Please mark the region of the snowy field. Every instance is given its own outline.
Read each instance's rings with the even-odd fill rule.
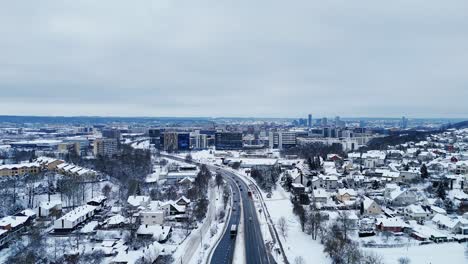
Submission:
[[[330,263],[323,251],[323,247],[319,242],[314,240],[308,235],[301,230],[301,227],[297,217],[292,213],[292,205],[289,198],[289,195],[282,187],[278,186],[276,190],[272,192],[272,197],[268,198],[264,195],[266,205],[275,225],[280,217],[285,217],[287,221],[288,230],[286,239],[280,235],[280,237],[288,260],[293,264],[296,257],[302,256],[305,261],[305,264]]]
[[[384,258],[385,263],[391,264],[394,263],[398,263],[398,259],[401,257],[407,257],[411,260],[410,264],[464,264],[468,263],[468,259],[465,255],[465,244],[453,243],[444,243],[440,244],[435,244],[419,246],[414,246],[407,248],[389,248],[367,249],[378,254]]]

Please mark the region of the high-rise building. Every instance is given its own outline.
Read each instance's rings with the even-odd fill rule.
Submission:
[[[282,131],[278,132],[270,132],[269,137],[269,142],[270,148],[284,149],[285,148],[296,146],[297,142],[297,136],[296,132]]]
[[[190,148],[190,134],[187,132],[165,132],[161,134],[160,139],[160,148],[164,150],[169,152],[176,151],[182,151],[189,150]]]
[[[323,117],[321,123],[322,126],[327,126],[328,124],[328,119],[325,117]]]
[[[178,143],[178,139],[177,132],[163,132],[160,138],[160,147],[165,151],[171,152],[177,150]]]
[[[311,128],[312,126],[312,114],[309,114],[308,117],[308,127]]]
[[[148,132],[150,139],[150,144],[153,144],[156,149],[159,149],[160,147],[160,141],[161,133],[161,129],[149,129]]]
[[[103,130],[102,131],[102,137],[107,138],[113,138],[117,140],[120,140],[121,136],[121,134],[120,130],[116,129],[105,129]]]
[[[239,150],[243,148],[242,133],[238,132],[219,132],[215,133],[215,146],[217,150]]]
[[[113,138],[99,138],[94,141],[94,155],[97,156],[112,156],[116,154],[118,149],[118,144],[117,139]]]
[[[181,132],[177,134],[177,150],[183,151],[190,150],[190,134],[187,132]]]
[[[208,145],[207,135],[203,134],[198,134],[196,135],[195,136],[195,148],[198,149],[205,149],[209,146]]]
[[[401,122],[400,126],[402,129],[406,129],[408,126],[408,120],[407,118],[403,116],[401,120]]]

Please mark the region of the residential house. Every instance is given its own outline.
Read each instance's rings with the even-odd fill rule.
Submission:
[[[338,189],[336,196],[335,196],[337,200],[343,203],[352,202],[353,202],[356,200],[357,194],[355,190],[354,189],[350,189],[342,188],[343,189]]]
[[[414,204],[410,204],[404,208],[404,215],[408,218],[419,222],[424,221],[430,218],[431,216],[431,212],[429,207]]]
[[[178,200],[177,199],[175,203],[178,205],[183,206],[188,206],[191,202],[192,201],[184,196],[180,197]]]
[[[186,210],[186,207],[184,206],[178,205],[172,201],[169,201],[162,204],[161,203],[160,209],[164,211],[166,216],[170,216],[175,215],[184,214]]]
[[[304,185],[303,185],[299,183],[292,183],[291,185],[291,189],[294,194],[297,195],[301,194],[305,192],[305,188]]]
[[[59,213],[62,211],[62,205],[61,201],[57,200],[53,200],[49,202],[41,202],[38,207],[37,209],[38,211],[38,217],[47,217],[52,213],[54,212]]]
[[[395,206],[404,206],[416,203],[417,199],[417,194],[413,191],[408,189],[404,190],[403,190],[399,188],[389,191],[387,188],[384,194],[385,195],[385,199],[391,204]]]
[[[89,205],[80,206],[69,212],[60,218],[54,221],[54,225],[53,225],[55,232],[67,232],[71,231],[81,224],[93,217],[96,211],[96,207]]]
[[[137,231],[137,236],[144,237],[152,238],[156,240],[156,241],[160,243],[164,243],[171,237],[172,231],[172,227],[170,226],[158,225],[147,225],[144,224],[140,225]]]
[[[391,218],[383,218],[377,219],[376,223],[376,227],[377,229],[382,231],[397,232],[403,232],[404,228],[408,227],[408,226],[402,219],[395,217]]]
[[[365,196],[362,202],[362,210],[363,214],[368,215],[375,215],[382,214],[382,209],[379,204],[377,204],[374,200],[369,198]]]
[[[326,190],[322,188],[319,188],[312,191],[312,196],[311,201],[317,203],[326,204],[328,201],[330,197],[330,195]]]
[[[150,197],[148,196],[141,196],[133,195],[128,197],[127,202],[133,209],[135,209],[139,207],[146,207],[150,202]]]
[[[160,225],[164,224],[164,220],[165,212],[162,210],[151,210],[147,211],[144,211],[140,212],[140,220],[142,225]]]

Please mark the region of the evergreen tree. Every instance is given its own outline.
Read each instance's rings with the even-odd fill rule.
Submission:
[[[425,164],[422,164],[421,169],[420,167],[421,177],[425,179],[428,178],[429,174],[427,168]]]

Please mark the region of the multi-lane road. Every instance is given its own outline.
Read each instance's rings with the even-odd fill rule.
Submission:
[[[229,225],[226,229],[212,256],[211,261],[212,264],[224,263],[228,264],[233,263],[234,251],[236,240],[242,237],[232,238],[230,234],[230,227],[234,224],[239,226],[241,206],[243,213],[243,228],[245,251],[245,262],[248,264],[264,264],[275,263],[271,256],[267,250],[261,231],[261,225],[258,218],[254,202],[252,198],[249,194],[249,187],[239,176],[232,172],[221,167],[214,166],[207,164],[208,168],[213,171],[221,173],[224,178],[231,187],[234,201],[230,217],[228,221]],[[185,162],[183,158],[165,155],[161,155],[169,158]]]
[[[237,202],[233,205],[236,209],[231,215],[230,224],[239,224],[239,208],[242,203],[243,214],[243,218],[245,253],[245,260],[247,264],[266,264],[271,263],[268,256],[269,256],[261,231],[261,226],[258,219],[254,202],[248,193],[249,191],[248,185],[235,174],[227,170],[220,168],[215,169],[223,175],[223,176],[231,186],[234,194],[234,198]],[[229,251],[229,257],[223,254],[228,250],[234,250],[235,243],[235,239],[230,239],[229,228],[228,227],[221,241],[216,248],[211,261],[212,264],[219,263],[232,263],[233,253]],[[217,167],[210,167],[211,170]]]
[[[226,181],[230,186],[232,191],[232,208],[230,218],[229,218],[227,227],[218,244],[212,256],[211,261],[212,264],[224,263],[227,264],[232,263],[234,252],[236,237],[230,234],[230,228],[234,225],[239,226],[241,213],[240,212],[241,208],[240,203],[240,196],[239,189],[236,182],[232,179],[225,177]]]

